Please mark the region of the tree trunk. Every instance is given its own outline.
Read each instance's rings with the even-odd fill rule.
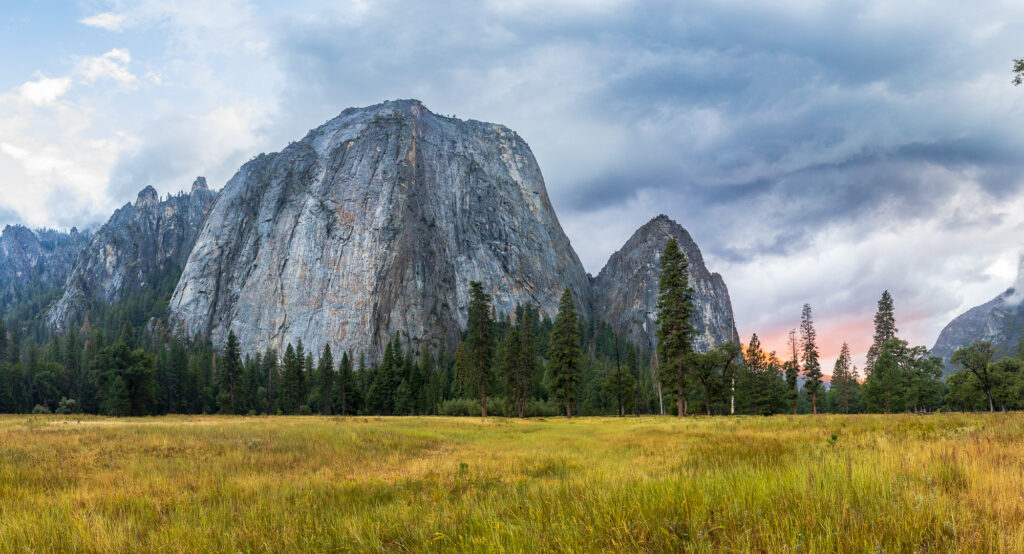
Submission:
[[[735,372],[732,373],[731,380],[731,386],[730,407],[730,415],[735,415]]]
[[[658,397],[659,403],[659,409],[660,415],[664,415],[664,407],[663,402],[662,387],[660,381],[657,386]]]
[[[567,414],[567,418],[570,419],[572,418],[572,413],[571,402],[567,402],[566,406]]]
[[[677,417],[682,417],[684,413],[684,400],[682,387],[681,383],[677,385]]]
[[[616,364],[617,386],[617,393],[619,408],[619,416],[623,418],[624,412],[622,396],[621,379],[621,368],[619,354],[619,346],[618,339],[616,336],[615,345]]]
[[[812,409],[813,415],[817,415],[817,392],[813,392],[815,393],[812,393]]]
[[[994,404],[992,396],[990,391],[986,389],[986,394],[989,402],[990,408],[990,412],[994,412]]]
[[[487,408],[486,401],[485,386],[482,379],[480,384],[481,398],[481,402],[482,418],[487,418]]]
[[[640,399],[641,377],[641,363],[642,359],[639,347],[636,349],[637,361],[637,378],[635,390],[635,404],[634,409],[636,418],[640,416]]]

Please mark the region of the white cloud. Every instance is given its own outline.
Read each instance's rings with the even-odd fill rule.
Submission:
[[[123,15],[110,12],[106,12],[81,19],[79,22],[85,25],[105,29],[111,31],[121,31],[124,27],[126,17]]]
[[[47,78],[43,77],[35,81],[29,81],[20,86],[18,90],[21,97],[35,105],[40,106],[52,104],[70,88],[71,84],[71,79],[67,77],[53,78]]]
[[[138,79],[128,68],[132,58],[128,50],[122,49],[113,49],[100,56],[87,58],[80,61],[77,67],[77,73],[81,74],[86,83],[91,83],[104,78],[112,79],[126,85],[134,84]]]

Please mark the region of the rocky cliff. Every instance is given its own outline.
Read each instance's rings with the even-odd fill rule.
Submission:
[[[200,177],[195,180],[189,193],[183,193],[161,200],[155,188],[147,187],[138,194],[137,200],[118,209],[96,233],[79,258],[66,282],[62,296],[47,312],[47,322],[51,328],[60,331],[82,314],[92,299],[111,304],[121,299],[125,292],[142,289],[156,272],[180,269],[185,263],[216,195],[208,187],[205,178]]]
[[[27,288],[31,286],[38,288],[59,287],[66,279],[78,254],[87,243],[89,238],[88,233],[81,233],[74,228],[68,233],[47,229],[32,230],[20,225],[7,225],[0,235],[0,312],[3,312],[7,305],[20,299]]]
[[[694,301],[698,317],[694,323],[697,331],[695,346],[700,351],[706,351],[718,344],[738,340],[728,290],[721,276],[708,271],[698,247],[684,228],[664,215],[659,215],[636,231],[620,250],[614,253],[594,281],[596,312],[628,339],[643,346],[652,347],[656,344],[658,286],[660,277],[660,257],[669,239],[675,237],[689,264],[689,278],[691,287],[695,290]]]
[[[1018,343],[1024,339],[1024,257],[1022,257],[1016,280],[1013,286],[987,303],[972,308],[954,319],[944,327],[931,351],[932,355],[941,357],[946,364],[946,372],[955,371],[960,368],[949,366],[949,359],[957,349],[968,346],[976,341],[986,341],[991,342],[999,357],[1015,355]]]
[[[243,166],[221,191],[185,267],[170,304],[170,317],[180,330],[207,335],[221,345],[231,329],[250,350],[302,342],[315,351],[325,346],[377,355],[391,335],[398,333],[414,344],[453,347],[466,323],[469,281],[483,281],[498,313],[512,313],[517,303],[533,303],[553,317],[564,286],[573,290],[584,314],[591,315],[591,285],[549,202],[541,172],[529,147],[516,133],[501,125],[448,118],[431,113],[418,101],[406,100],[347,110],[278,153],[260,155]]]

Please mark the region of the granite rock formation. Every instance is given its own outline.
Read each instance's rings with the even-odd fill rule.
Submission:
[[[243,166],[218,195],[170,302],[171,323],[189,334],[200,333],[222,345],[231,329],[248,349],[278,348],[300,340],[314,352],[329,344],[336,350],[362,351],[375,358],[393,334],[416,346],[453,348],[466,324],[469,281],[483,281],[498,313],[512,314],[517,303],[532,303],[553,317],[563,288],[571,288],[584,315],[592,315],[591,285],[551,206],[541,173],[529,147],[517,134],[502,125],[449,118],[431,113],[417,100],[403,100],[347,110],[278,153],[261,154]]]
[[[119,208],[95,234],[88,246],[82,252],[67,279],[62,296],[50,307],[46,315],[48,326],[61,332],[86,310],[90,301],[97,300],[107,303],[118,302],[126,292],[139,290],[146,286],[151,276],[160,271],[181,269],[185,263],[217,194],[208,188],[205,178],[197,177],[189,193],[180,193],[161,200],[156,190],[149,186],[140,191],[136,201]]]
[[[594,282],[596,312],[626,338],[644,347],[652,348],[656,345],[658,287],[660,275],[660,257],[669,239],[675,237],[689,264],[689,281],[695,292],[694,299],[697,315],[694,321],[697,333],[695,348],[699,351],[706,351],[719,344],[738,340],[728,290],[720,274],[708,272],[698,247],[684,228],[664,215],[659,215],[637,230],[619,251],[613,254]]]

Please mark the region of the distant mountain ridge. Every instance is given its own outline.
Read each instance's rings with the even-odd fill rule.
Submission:
[[[140,192],[136,201],[119,208],[95,234],[87,247],[82,250],[68,278],[60,299],[47,311],[46,322],[52,329],[62,331],[85,312],[90,300],[96,299],[109,304],[120,300],[126,292],[143,288],[155,272],[171,268],[180,269],[188,258],[200,229],[217,194],[209,189],[205,177],[198,177],[194,182],[189,193],[180,193],[161,200],[156,190],[149,185]]]
[[[1022,256],[1018,269],[1018,274],[1012,286],[988,302],[970,309],[955,318],[942,329],[930,354],[942,358],[946,365],[947,372],[955,370],[949,366],[949,359],[956,350],[979,341],[991,342],[999,357],[1016,355],[1018,343],[1024,339],[1024,256]]]
[[[67,233],[49,229],[32,230],[22,225],[7,225],[0,234],[0,313],[11,303],[20,300],[25,289],[31,285],[50,287],[59,287],[66,279],[80,251],[89,241],[90,235],[73,228]]]

